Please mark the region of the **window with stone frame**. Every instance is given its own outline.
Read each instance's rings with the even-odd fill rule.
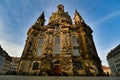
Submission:
[[[77,41],[77,37],[76,36],[72,36],[72,40],[73,50],[73,56],[78,56],[79,54],[79,47]]]
[[[39,63],[38,62],[34,62],[33,65],[32,70],[37,70],[39,66]]]
[[[60,36],[58,34],[55,38],[55,48],[54,52],[55,54],[59,54],[60,52]]]
[[[82,63],[80,62],[74,62],[73,64],[74,68],[78,70],[81,69],[82,69]]]
[[[57,30],[60,29],[60,26],[56,25],[55,27]]]
[[[72,36],[72,42],[73,46],[79,45],[77,43],[77,37],[76,36]]]
[[[74,54],[72,55],[77,56],[79,55],[79,49],[77,48],[73,48],[73,52]]]
[[[44,37],[40,37],[38,50],[37,52],[37,56],[40,56],[42,54],[42,50],[44,41]]]

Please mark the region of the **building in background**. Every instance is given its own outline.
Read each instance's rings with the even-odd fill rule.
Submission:
[[[0,45],[0,74],[7,74],[9,72],[11,65],[11,61],[12,59],[4,49],[3,51],[3,49]]]
[[[3,49],[0,44],[0,74],[3,74],[3,69],[2,71],[5,60],[5,56],[3,52],[5,51]]]
[[[113,76],[120,76],[120,43],[119,45],[109,52],[107,56],[107,60],[110,68]]]
[[[28,36],[26,42],[21,58],[20,64],[18,69],[18,73],[21,74],[27,74],[46,75],[77,75],[79,76],[86,75],[90,76],[103,75],[102,64],[101,66],[101,61],[97,53],[95,45],[93,39],[92,32],[93,32],[91,28],[86,24],[76,9],[74,16],[74,23],[73,23],[71,18],[68,13],[69,12],[64,12],[64,6],[62,5],[58,5],[57,7],[57,11],[51,14],[53,15],[49,18],[49,21],[47,25],[44,25],[45,22],[44,13],[42,13],[35,23],[29,30],[27,34]]]
[[[19,64],[20,58],[18,57],[12,57],[11,65],[10,70],[10,74],[16,74]]]
[[[107,76],[111,76],[111,72],[110,68],[106,66],[102,66],[103,70],[106,75]]]

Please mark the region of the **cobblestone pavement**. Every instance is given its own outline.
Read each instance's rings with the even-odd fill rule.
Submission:
[[[60,77],[56,76],[50,76],[46,77],[40,76],[25,76],[11,75],[0,75],[0,80],[120,80],[120,77],[61,77],[59,76]]]

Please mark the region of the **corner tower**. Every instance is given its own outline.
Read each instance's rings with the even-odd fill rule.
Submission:
[[[57,7],[57,11],[53,13],[52,14],[49,19],[49,21],[47,25],[44,25],[45,20],[44,17],[44,13],[42,13],[33,26],[29,29],[28,33],[28,37],[26,41],[25,47],[22,54],[20,64],[18,69],[18,73],[21,74],[26,74],[45,75],[68,75],[70,76],[75,75],[79,76],[86,75],[96,76],[97,75],[102,75],[103,73],[100,59],[97,54],[97,53],[92,36],[92,32],[93,32],[90,27],[86,24],[76,9],[74,16],[74,23],[73,23],[71,18],[68,13],[64,11],[64,6],[62,5],[58,5]]]

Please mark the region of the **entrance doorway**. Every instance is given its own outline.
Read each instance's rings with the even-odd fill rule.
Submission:
[[[54,74],[55,76],[59,76],[61,73],[61,69],[59,64],[54,64],[53,68]]]

